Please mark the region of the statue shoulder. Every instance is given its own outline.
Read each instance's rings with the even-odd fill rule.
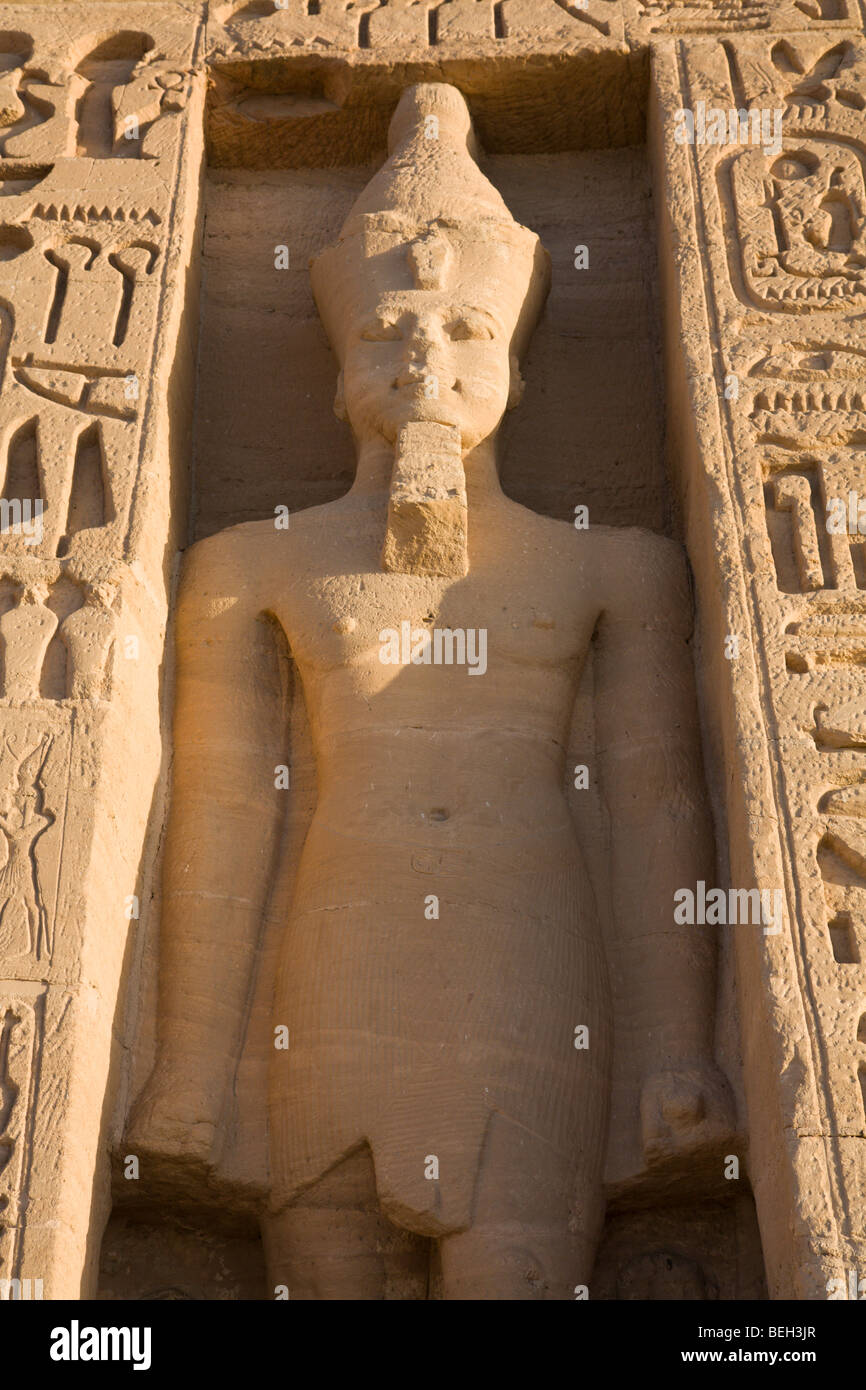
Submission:
[[[228,611],[229,604],[239,613],[260,610],[271,590],[271,577],[280,559],[284,560],[289,541],[285,533],[277,532],[272,521],[266,520],[241,523],[194,543],[183,555],[177,614],[182,619],[185,614],[198,619]]]
[[[592,526],[584,535],[590,552],[593,571],[598,577],[605,608],[612,616],[652,626],[665,626],[682,630],[686,634],[691,630],[693,606],[688,563],[684,547],[672,538],[638,527]]]

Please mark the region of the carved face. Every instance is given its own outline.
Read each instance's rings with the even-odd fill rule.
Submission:
[[[95,584],[89,591],[86,600],[93,606],[110,609],[114,601],[118,586],[105,582]]]
[[[450,424],[460,429],[464,448],[470,448],[495,431],[508,404],[513,381],[509,347],[515,324],[514,316],[503,322],[502,304],[494,306],[486,295],[458,296],[445,291],[400,291],[384,295],[370,311],[359,315],[345,344],[343,371],[345,405],[350,422],[359,436],[375,432],[394,442],[402,425],[416,421]]]

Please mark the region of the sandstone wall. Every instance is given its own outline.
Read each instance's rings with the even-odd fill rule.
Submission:
[[[614,1196],[597,1275],[599,1297],[641,1296],[665,1284],[652,1259],[672,1251],[684,1286],[729,1299],[762,1290],[750,1181],[771,1297],[825,1297],[830,1280],[863,1265],[866,1033],[862,966],[866,853],[861,842],[866,570],[859,530],[828,531],[828,506],[861,494],[864,427],[863,301],[866,278],[862,22],[854,0],[641,3],[637,0],[481,0],[224,4],[37,1],[0,7],[0,466],[4,499],[26,496],[45,504],[42,533],[0,537],[0,639],[3,645],[0,955],[0,1277],[43,1278],[47,1297],[92,1295],[115,1151],[117,1214],[105,1249],[104,1292],[139,1297],[190,1261],[189,1286],[204,1296],[255,1296],[260,1271],[247,1217],[207,1259],[180,1240],[158,1278],[146,1272],[160,1243],[122,1174],[124,1121],[153,1058],[159,866],[170,773],[171,647],[165,641],[176,555],[191,541],[287,505],[294,511],[343,495],[351,480],[352,446],[331,412],[334,366],[310,293],[307,258],[330,240],[384,152],[387,123],[402,88],[421,79],[453,81],[467,97],[485,152],[485,169],[519,220],[538,231],[554,256],[553,291],[526,368],[526,402],[504,432],[503,479],[507,494],[544,514],[565,519],[583,502],[597,523],[643,526],[684,540],[694,575],[699,620],[695,646],[708,778],[715,809],[720,884],[783,891],[786,919],[779,935],[735,927],[722,938],[716,1049],[738,1098],[743,1189],[726,1204],[697,1191],[643,1207]],[[250,1186],[263,1182],[261,1080],[268,1022],[264,982],[253,1004],[228,1176]],[[677,141],[678,110],[781,111],[782,149]],[[314,802],[310,754],[299,709],[294,853]],[[615,1142],[630,1143],[634,1059],[619,1051]],[[589,684],[575,720],[574,747],[587,746]],[[137,1283],[111,1274],[127,1249],[142,1272]],[[602,856],[607,836],[598,806],[590,839]],[[290,248],[290,271],[274,270],[274,246]],[[576,245],[589,247],[589,270],[574,268]]]

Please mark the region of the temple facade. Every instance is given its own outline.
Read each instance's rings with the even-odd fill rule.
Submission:
[[[859,1299],[866,1282],[866,48],[858,0],[132,0],[47,0],[0,10],[0,1289],[40,1280],[46,1299]]]

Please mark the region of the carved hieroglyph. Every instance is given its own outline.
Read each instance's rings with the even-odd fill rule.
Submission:
[[[194,70],[201,16],[194,5],[66,5],[25,8],[4,4],[0,18],[0,630],[0,1277],[41,1279],[45,1297],[76,1296],[90,1284],[94,1232],[105,1217],[106,1142],[102,1132],[111,1044],[127,938],[143,895],[141,854],[161,759],[157,678],[177,522],[170,521],[169,474],[183,429],[191,346],[179,334],[195,232],[201,82]]]
[[[305,0],[288,0],[279,6],[253,7],[240,1],[217,6],[209,40],[214,57],[244,57],[302,46],[315,50],[385,51],[396,56],[403,50],[419,56],[426,48],[456,51],[462,46],[518,51],[521,44],[543,49],[581,44],[587,37],[622,38],[624,7],[616,0],[587,0],[582,4],[567,4],[554,0],[438,0],[418,5],[417,0],[373,0],[357,5],[344,0],[322,0],[312,8]]]
[[[215,62],[239,63],[305,52],[323,56],[350,55],[354,61],[399,60],[409,56],[417,64],[429,57],[504,57],[530,49],[534,54],[574,52],[588,46],[643,45],[658,34],[718,34],[769,29],[783,34],[819,28],[827,32],[858,24],[855,0],[419,0],[284,0],[278,5],[229,0],[213,8],[209,30],[209,52]]]
[[[730,788],[731,881],[787,895],[784,931],[736,930],[752,1167],[772,1292],[824,1298],[830,1277],[862,1269],[865,1024],[861,988],[866,913],[864,109],[860,13],[853,0],[291,0],[275,5],[225,2],[209,12],[213,162],[314,166],[377,158],[400,89],[411,81],[464,83],[485,138],[495,132],[506,151],[637,143],[642,139],[647,45],[652,45],[657,204],[667,286],[672,461],[681,480],[700,599],[709,746]],[[329,1002],[316,992],[321,955],[304,953],[303,913],[327,923],[332,909],[357,934],[411,900],[439,899],[440,918],[417,917],[407,1102],[388,1093],[371,1123],[369,1076],[354,1088],[368,1128],[383,1211],[450,1243],[449,1289],[470,1287],[490,1265],[458,1231],[483,1164],[502,1165],[509,1142],[498,1137],[482,1161],[488,1102],[471,1089],[490,1060],[458,1059],[469,1089],[441,1090],[433,1002],[475,969],[481,990],[466,989],[464,1042],[479,1052],[519,1026],[520,1013],[475,1026],[500,938],[471,935],[494,918],[526,948],[510,916],[519,879],[526,919],[555,927],[574,903],[591,918],[565,829],[556,854],[526,844],[555,803],[538,789],[545,748],[564,742],[526,672],[583,652],[601,605],[616,631],[617,593],[601,592],[599,575],[622,573],[628,612],[616,677],[643,694],[655,669],[683,704],[657,732],[658,709],[627,708],[661,751],[638,807],[675,804],[679,819],[661,832],[622,811],[626,845],[614,874],[625,898],[713,876],[694,763],[688,664],[675,669],[665,634],[683,654],[689,603],[674,548],[645,536],[596,537],[588,586],[575,558],[576,537],[500,503],[481,446],[467,447],[463,422],[398,411],[386,428],[387,449],[362,448],[359,486],[324,522],[293,517],[291,533],[235,531],[193,552],[180,619],[180,660],[204,671],[178,702],[177,784],[190,786],[191,873],[222,900],[220,932],[169,862],[167,941],[182,914],[192,923],[192,940],[163,958],[186,994],[173,1015],[169,991],[162,1012],[169,1059],[173,1045],[196,1073],[161,1080],[176,1106],[139,1128],[140,1145],[187,1192],[206,1159],[216,1193],[259,1202],[270,1180],[276,1222],[269,1235],[273,1269],[289,1268],[289,1283],[328,1278],[312,1257],[353,1225],[353,1212],[329,1234],[328,1205],[373,1204],[369,1155],[359,1147],[334,1189],[298,1204],[290,1174],[321,1168],[323,1146],[345,1147],[346,1097],[284,1129]],[[169,564],[183,540],[205,50],[203,4],[3,5],[0,24],[0,1276],[43,1279],[47,1297],[92,1291],[94,1238],[104,1216],[111,1027],[117,1020],[134,913],[146,910],[155,851],[147,816],[161,804],[160,670]],[[711,1070],[708,944],[692,928],[671,974],[675,1049],[701,1061],[675,1079],[621,1026],[632,1062],[611,1101],[616,1135],[605,1172],[612,1193],[647,1192],[716,1158],[729,1128],[725,1087]],[[286,750],[283,696],[296,714],[306,695],[324,785],[274,1026],[286,1026],[289,1056],[274,1052],[274,1168],[268,1180],[258,1141],[267,1104],[263,1087],[240,1095],[239,1139],[231,1086],[253,999],[273,991],[273,977],[253,979],[257,953],[285,940],[286,887],[240,891],[233,855],[199,832],[198,815],[252,808],[261,862],[275,860],[285,797],[274,771],[300,760]],[[348,272],[318,293],[348,378],[340,396],[353,427],[364,413],[364,358],[343,339],[355,313],[388,303],[398,261],[400,294],[442,295],[469,261],[467,227],[489,197],[463,149],[444,180],[431,166],[427,187],[466,177],[476,209],[461,209],[455,227],[380,226],[383,280],[345,237]],[[600,1034],[599,1071],[587,1108],[591,1141],[574,1158],[588,1195],[581,1261],[588,1263],[597,1203],[606,1075],[600,981],[579,1018],[558,1002],[548,1018],[569,1036],[588,1022]],[[784,137],[778,150],[757,143],[689,148],[674,139],[679,109],[780,111]],[[627,926],[646,916],[613,902],[627,939],[607,962],[615,1013],[625,997],[651,1030],[664,1027],[653,956]],[[426,355],[491,351],[494,407],[517,403],[521,382],[466,314],[435,322]],[[485,670],[411,663],[416,630],[486,629]],[[395,729],[417,734],[419,702],[440,720],[407,800]],[[334,933],[335,1033],[345,1043],[358,1004],[345,939]],[[602,751],[624,764],[615,679],[594,672]],[[364,1268],[345,1261],[346,1289],[376,1288],[379,1227],[360,1212]],[[547,1149],[520,1169],[548,1173],[537,1192],[539,1261],[550,1248],[551,1191]],[[632,621],[638,600],[656,605],[673,631],[662,634],[649,656]],[[514,315],[507,274],[490,286],[495,239],[477,255],[477,281]],[[623,1291],[652,1288],[661,1276],[652,1254],[624,1262]],[[292,693],[269,662],[274,631],[289,634],[296,679]],[[360,353],[406,351],[386,315]],[[392,861],[353,805],[397,830]],[[443,740],[460,740],[459,770],[443,792]],[[479,708],[451,724],[453,676]],[[464,935],[447,918],[462,908],[471,938],[483,964],[466,966]],[[573,1123],[569,1104],[552,1104],[533,1132]],[[713,1286],[682,1259],[675,1279],[689,1290]],[[398,652],[394,667],[379,661],[379,632],[390,628]],[[496,626],[489,591],[508,594],[508,617]],[[544,1039],[526,1065],[533,1078],[550,1063]],[[195,769],[198,732],[206,728],[207,779]],[[491,847],[503,816],[512,844],[499,858]],[[309,1253],[309,1271],[292,1274],[292,1241]],[[447,1176],[437,1188],[422,1167],[431,1152]],[[412,1131],[421,1110],[433,1117],[435,1140]],[[400,212],[376,192],[364,215]],[[210,1016],[196,1053],[204,977]],[[359,264],[371,293],[353,298]]]
[[[28,1201],[33,1158],[33,1137],[38,1074],[41,1060],[40,1049],[44,1034],[44,988],[42,984],[2,980],[0,984],[0,1279],[15,1278],[17,1247],[16,1233]]]
[[[866,378],[862,323],[866,285],[866,204],[864,198],[866,59],[862,36],[851,31],[777,38],[753,36],[659,48],[655,58],[660,100],[654,113],[659,169],[670,212],[662,218],[669,296],[681,309],[672,318],[670,375],[673,409],[691,413],[694,433],[683,430],[678,464],[688,492],[689,545],[702,599],[707,696],[727,763],[732,877],[784,891],[790,928],[777,935],[736,935],[753,1178],[772,1293],[827,1298],[832,1280],[864,1268],[866,1029],[862,1023],[866,910],[863,822],[866,571],[858,499],[866,490],[863,449]],[[688,145],[677,140],[678,111],[704,109],[779,113],[780,140]],[[700,242],[702,254],[685,261],[681,248]],[[686,205],[670,198],[673,186],[690,191]]]

